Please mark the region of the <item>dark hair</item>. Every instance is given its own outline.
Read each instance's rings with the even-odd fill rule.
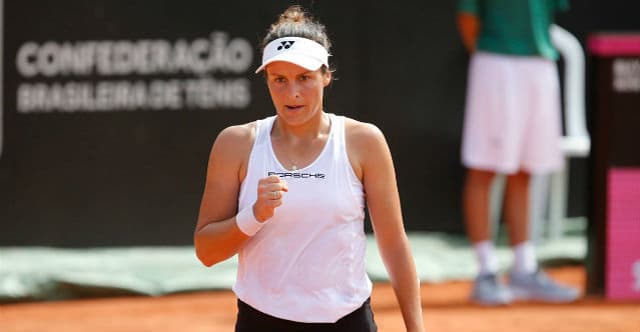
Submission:
[[[322,45],[330,53],[331,42],[326,31],[326,27],[303,10],[302,6],[296,5],[292,5],[285,10],[279,17],[277,21],[270,26],[266,35],[263,39],[261,46],[263,51],[268,43],[276,39],[286,37],[299,37],[312,40]],[[324,71],[329,68],[323,68]]]

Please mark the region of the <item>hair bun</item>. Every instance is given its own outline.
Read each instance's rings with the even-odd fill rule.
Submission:
[[[276,22],[270,25],[266,35],[263,39],[261,45],[263,51],[268,43],[276,39],[286,37],[298,37],[312,40],[320,44],[328,51],[331,49],[331,42],[327,35],[325,26],[317,20],[300,5],[291,5],[283,12],[278,16]]]
[[[280,16],[278,24],[287,22],[294,23],[300,23],[304,22],[308,20],[307,16],[301,6],[297,5],[292,5],[285,10]]]

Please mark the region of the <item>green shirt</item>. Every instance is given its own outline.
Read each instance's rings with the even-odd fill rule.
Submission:
[[[480,22],[480,30],[476,47],[480,50],[489,52],[516,55],[537,55],[556,60],[558,56],[558,52],[552,44],[550,38],[549,29],[554,20],[555,12],[568,9],[568,0],[459,0],[458,11],[476,15]]]

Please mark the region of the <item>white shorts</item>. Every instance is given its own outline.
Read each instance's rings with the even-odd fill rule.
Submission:
[[[542,173],[560,169],[564,163],[560,146],[562,131],[560,95],[556,62],[539,57],[511,56],[478,52],[473,55],[470,63],[462,144],[462,163],[469,168],[487,170],[510,174],[521,170],[533,173]]]

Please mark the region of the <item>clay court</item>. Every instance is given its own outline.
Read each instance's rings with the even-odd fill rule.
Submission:
[[[206,331],[233,331],[235,316],[235,297],[231,291],[209,291],[156,297],[118,297],[50,302],[32,302],[0,305],[0,331],[5,332],[86,332],[120,332],[165,331],[193,332]],[[640,332],[640,302],[611,302],[599,296],[587,296],[576,303],[555,305],[539,303],[519,303],[507,307],[493,308],[479,307],[468,302],[466,298],[472,284],[468,281],[422,284],[422,294],[427,331],[449,332],[457,331],[474,332],[493,332],[508,331],[531,332],[557,331],[568,332]],[[375,283],[372,302],[376,320],[380,331],[402,331],[401,317],[396,305],[390,285],[386,283]],[[583,266],[567,266],[548,269],[550,275],[565,283],[584,287],[586,276]]]

